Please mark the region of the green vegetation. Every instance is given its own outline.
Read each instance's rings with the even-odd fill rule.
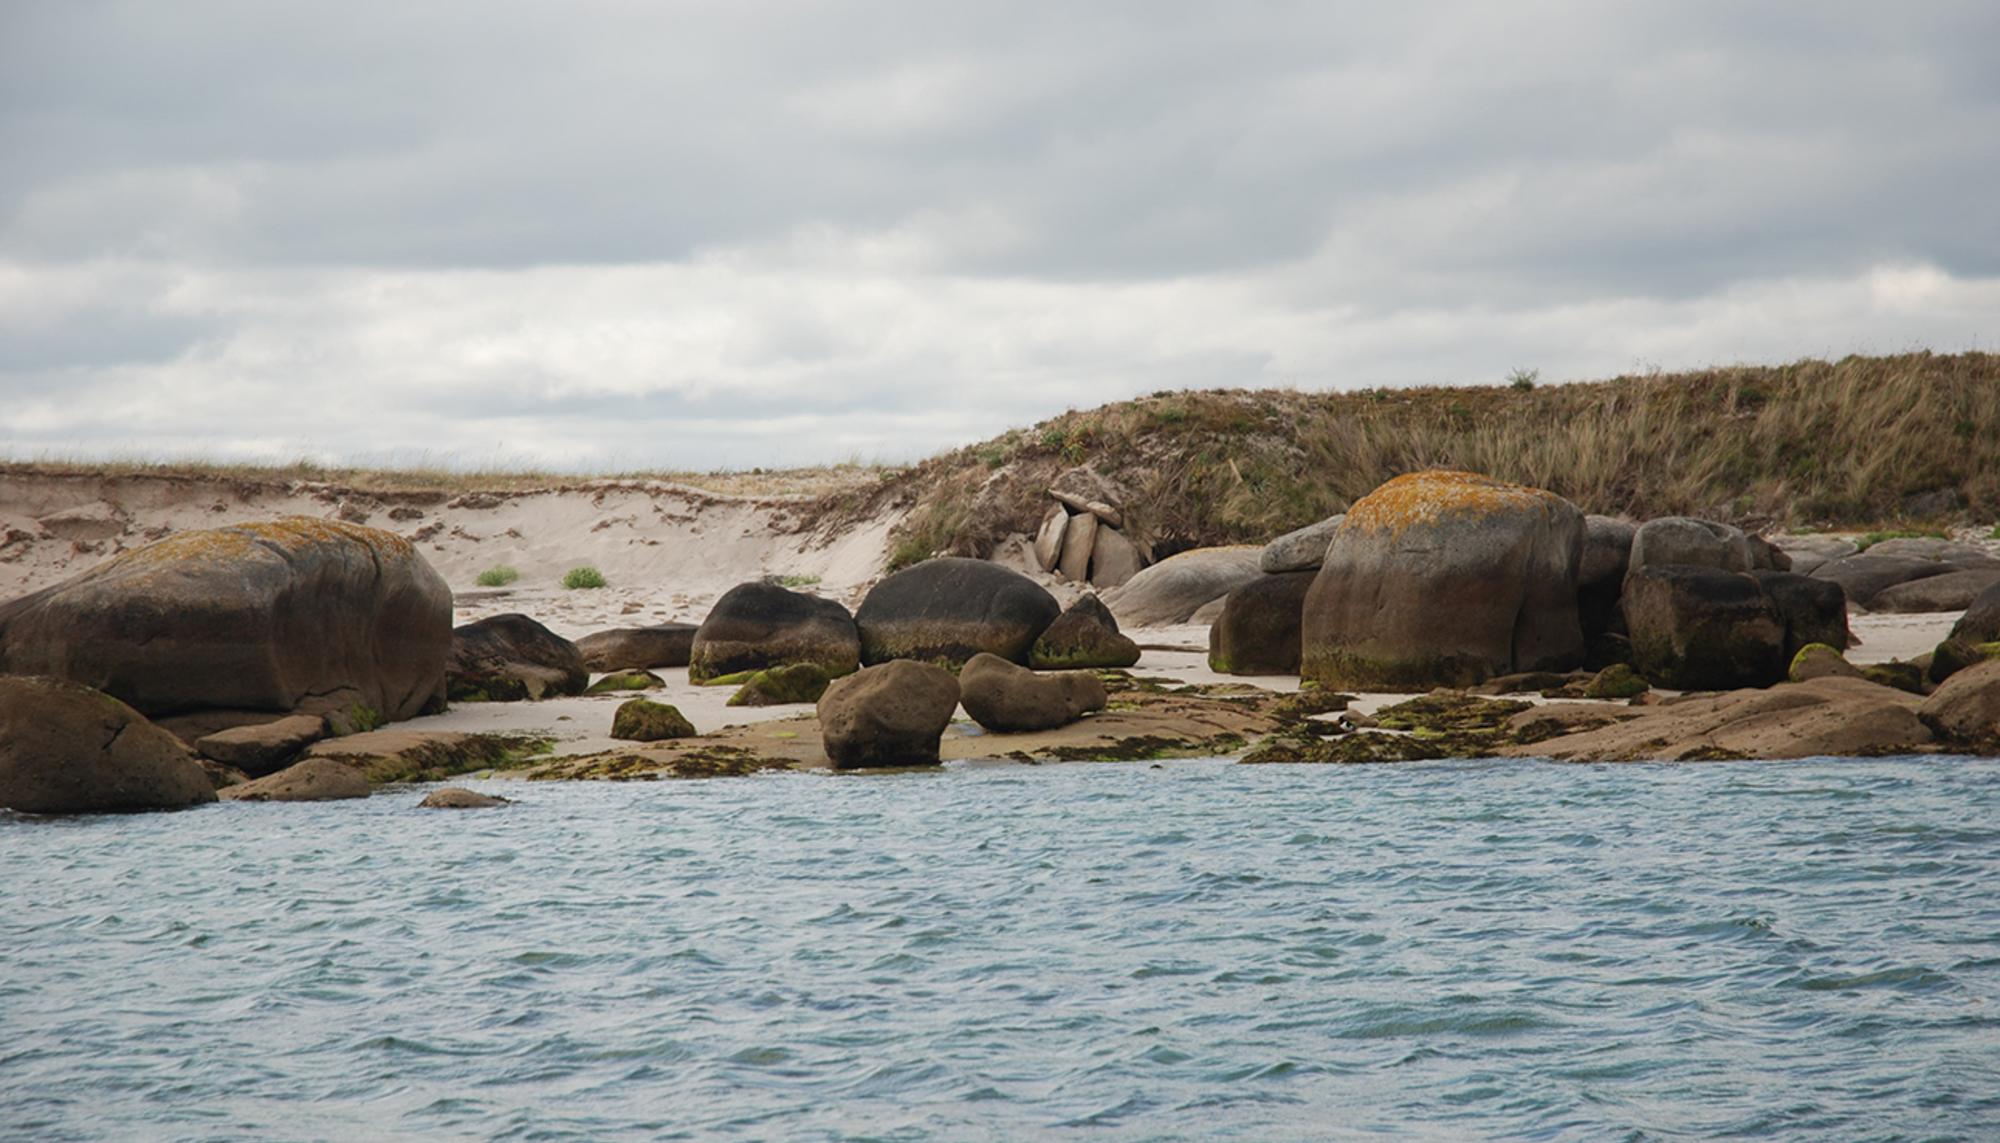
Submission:
[[[651,672],[634,669],[607,674],[585,690],[585,695],[597,695],[653,689],[664,686],[664,680]]]
[[[605,587],[607,582],[603,574],[593,567],[586,565],[570,569],[563,577],[562,584],[566,589],[593,589]]]
[[[822,581],[822,577],[815,575],[788,574],[777,577],[774,582],[780,586],[788,588],[816,585]]]
[[[1509,387],[1517,391],[1528,391],[1534,389],[1540,377],[1539,370],[1516,368],[1509,373],[1507,380]]]
[[[813,703],[818,701],[833,678],[823,667],[812,663],[791,663],[752,673],[737,692],[728,701],[728,706],[745,707]]]
[[[619,706],[614,715],[611,737],[618,739],[645,742],[693,736],[697,731],[675,706],[636,697]]]
[[[1877,544],[1887,540],[1913,538],[1924,538],[1947,539],[1949,535],[1941,529],[1901,530],[1887,530],[1870,532],[1861,536],[1855,541],[1858,549],[1864,551]]]
[[[500,587],[515,583],[520,577],[519,571],[510,565],[497,565],[479,573],[475,580],[478,585],[484,587]]]

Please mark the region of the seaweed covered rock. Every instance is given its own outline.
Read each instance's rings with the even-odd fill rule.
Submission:
[[[116,698],[68,680],[43,677],[0,677],[0,807],[28,813],[55,814],[173,809],[217,800],[212,781],[183,743]]]
[[[967,558],[943,557],[927,560],[886,577],[870,591],[854,616],[860,635],[862,661],[872,666],[895,660],[913,660],[958,666],[982,651],[1025,665],[1036,641],[1062,612],[1054,597],[1027,577],[994,563]]]
[[[1236,588],[1225,599],[1222,612],[1209,631],[1209,665],[1215,672],[1247,676],[1297,676],[1300,665],[1301,625],[1305,598],[1316,577],[1316,571],[1298,571],[1267,575]]]
[[[670,623],[644,627],[618,628],[600,631],[574,641],[587,669],[595,673],[686,667],[689,663],[696,626],[684,623]]]
[[[1960,638],[1949,638],[1935,646],[1925,670],[1925,679],[1934,684],[1940,684],[1960,671],[1989,659],[2000,658],[2000,642],[1976,643]]]
[[[1261,548],[1247,546],[1206,548],[1184,551],[1144,569],[1123,585],[1104,594],[1104,602],[1123,625],[1142,627],[1189,623],[1200,609],[1260,575]]]
[[[1813,643],[1800,648],[1793,658],[1787,673],[1789,680],[1793,682],[1804,682],[1816,678],[1835,676],[1857,678],[1863,677],[1863,671],[1847,661],[1838,649],[1823,643]]]
[[[1604,668],[1591,678],[1582,688],[1582,698],[1605,700],[1629,699],[1650,691],[1650,685],[1627,664],[1617,663]]]
[[[385,720],[405,719],[442,708],[451,635],[452,593],[407,540],[388,532],[335,521],[289,518],[178,534],[111,559],[64,582],[0,606],[0,671],[66,678],[111,694],[149,717],[207,710],[322,713],[363,707]]]
[[[342,761],[329,758],[307,758],[299,763],[262,778],[225,788],[218,794],[223,801],[266,802],[298,802],[368,798],[372,792],[368,779],[357,769]]]
[[[1095,674],[1085,671],[1039,673],[984,652],[968,661],[959,676],[960,699],[969,715],[985,729],[1006,733],[1045,730],[1071,724],[1090,711],[1105,709],[1107,698],[1105,687]]]
[[[1035,669],[1124,668],[1137,664],[1141,651],[1132,639],[1120,633],[1116,619],[1095,594],[1086,593],[1062,613],[1036,640],[1030,652],[1029,665]]]
[[[811,663],[793,663],[756,672],[750,675],[728,701],[728,706],[747,707],[816,703],[833,679],[822,666]]]
[[[603,695],[655,689],[665,686],[665,679],[646,670],[620,670],[606,675],[591,684],[584,692],[589,695]]]
[[[941,738],[959,702],[959,682],[949,671],[931,664],[904,659],[871,666],[834,681],[816,706],[826,753],[836,769],[938,764]]]
[[[1704,565],[1635,566],[1626,579],[1622,604],[1632,647],[1634,668],[1653,684],[1680,690],[1720,690],[1768,686],[1781,680],[1787,665],[1785,625],[1755,577]]]
[[[1330,543],[1325,561],[1304,601],[1301,675],[1331,688],[1417,689],[1473,685],[1493,675],[1528,670],[1561,670],[1580,665],[1585,651],[1578,611],[1577,575],[1585,532],[1582,516],[1569,502],[1552,493],[1465,472],[1427,471],[1396,477],[1353,505]]]
[[[860,666],[860,640],[854,617],[838,602],[761,581],[740,584],[721,595],[693,637],[689,665],[690,679],[697,682],[715,681],[788,664],[810,662],[834,677],[852,672]]]
[[[454,702],[537,700],[583,693],[589,684],[589,673],[576,646],[526,615],[508,612],[453,629],[447,693]]]
[[[615,710],[610,736],[621,740],[647,742],[694,736],[696,730],[675,706],[639,698],[624,702]]]

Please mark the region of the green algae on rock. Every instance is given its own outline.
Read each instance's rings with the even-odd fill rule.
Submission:
[[[621,704],[615,713],[610,733],[613,738],[632,741],[649,742],[665,739],[690,737],[696,733],[695,728],[675,706],[637,697]]]

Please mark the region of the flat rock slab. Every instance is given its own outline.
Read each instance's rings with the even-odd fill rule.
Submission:
[[[437,780],[457,774],[486,769],[502,769],[517,764],[546,745],[541,739],[523,735],[469,733],[392,728],[319,741],[306,751],[306,759],[333,759],[352,767],[373,783]]]

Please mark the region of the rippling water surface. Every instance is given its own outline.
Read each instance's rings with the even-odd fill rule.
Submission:
[[[1381,1132],[1419,1138],[2000,1138],[2000,765],[1951,759],[1616,767],[1489,762],[1381,767],[1242,767],[1220,762],[984,768],[859,778],[800,775],[660,784],[494,784],[523,803],[497,812],[416,812],[410,788],[343,805],[214,806],[177,814],[39,821],[0,816],[0,1135],[39,1139],[505,1138],[1336,1138]]]

